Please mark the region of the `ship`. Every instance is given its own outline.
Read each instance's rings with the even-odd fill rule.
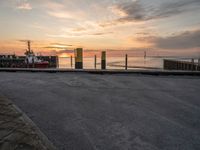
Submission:
[[[33,51],[32,49],[31,51],[31,41],[27,41],[28,48],[25,53],[25,64],[26,64],[28,68],[47,68],[49,67],[49,63],[48,61],[44,61],[37,56],[35,54]]]

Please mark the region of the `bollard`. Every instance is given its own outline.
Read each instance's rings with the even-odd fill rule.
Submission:
[[[83,69],[83,49],[82,48],[79,48],[75,49],[75,69]]]
[[[125,60],[125,70],[128,70],[128,55],[126,53]]]
[[[102,52],[101,61],[101,69],[104,70],[106,69],[106,51],[104,51]]]
[[[97,69],[97,56],[95,54],[94,59],[94,68]]]
[[[71,68],[73,68],[73,57],[72,56],[70,57],[71,63]]]

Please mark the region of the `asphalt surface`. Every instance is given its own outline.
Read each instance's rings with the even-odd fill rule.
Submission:
[[[84,73],[12,73],[0,72],[0,93],[11,99],[20,109],[26,113],[58,149],[73,150],[200,150],[200,77],[181,76],[154,76],[132,75],[95,75]]]

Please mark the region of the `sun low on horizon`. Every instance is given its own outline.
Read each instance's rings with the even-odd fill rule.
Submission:
[[[14,53],[19,54],[23,54],[26,48],[26,44],[22,41],[31,40],[32,42],[32,48],[38,53],[60,54],[62,56],[70,56],[70,54],[62,54],[62,52],[71,51],[78,47],[92,51],[92,50],[143,51],[147,49],[162,55],[182,55],[193,56],[200,55],[200,0],[194,0],[137,0],[72,0],[0,0],[0,54],[10,54]]]

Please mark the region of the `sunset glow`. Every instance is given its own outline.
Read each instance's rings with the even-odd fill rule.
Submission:
[[[95,0],[41,0],[0,0],[0,18],[1,22],[0,27],[0,53],[13,53],[22,54],[26,48],[26,45],[20,41],[23,40],[32,40],[32,46],[35,52],[46,53],[52,54],[66,52],[66,50],[72,50],[78,47],[81,47],[88,50],[116,50],[120,51],[129,50],[136,50],[140,51],[149,50],[153,53],[159,53],[162,55],[200,55],[200,14],[200,0],[150,0],[101,0],[103,1]]]
[[[58,56],[62,58],[65,57],[71,57],[72,55],[65,53],[63,53]]]

